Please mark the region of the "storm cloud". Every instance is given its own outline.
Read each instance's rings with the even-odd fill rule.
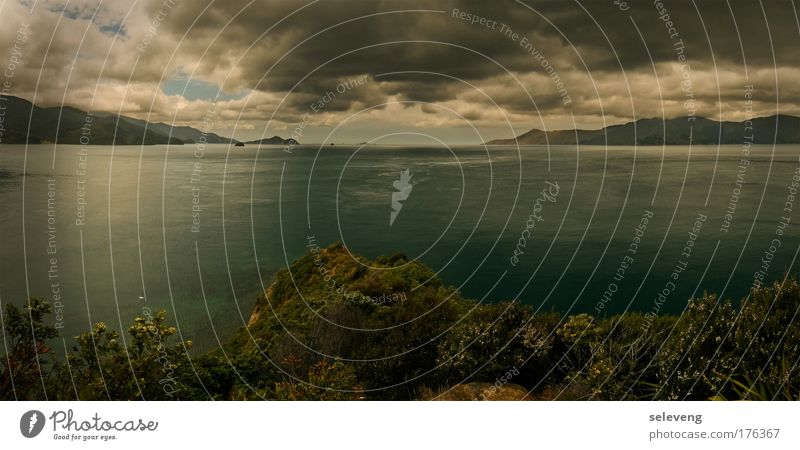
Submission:
[[[499,137],[533,128],[597,127],[644,117],[675,117],[691,114],[726,120],[742,119],[745,85],[753,84],[755,115],[800,114],[800,90],[794,82],[800,70],[800,30],[794,1],[525,1],[507,0],[490,2],[473,0],[335,1],[238,0],[228,1],[147,0],[136,3],[99,1],[48,2],[4,2],[0,14],[0,54],[12,56],[20,25],[28,27],[18,66],[12,75],[13,93],[45,105],[66,103],[87,109],[118,112],[152,120],[197,126],[216,99],[162,92],[162,85],[180,75],[217,87],[215,131],[248,138],[277,134],[309,116],[312,128],[327,129],[344,121],[361,125],[351,138],[367,141],[366,125],[463,129],[473,125]]]

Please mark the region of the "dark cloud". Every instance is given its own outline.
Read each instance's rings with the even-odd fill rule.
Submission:
[[[664,4],[671,26],[667,26],[667,16],[652,2],[627,2],[629,9],[623,12],[610,1],[571,2],[563,1],[494,2],[476,1],[360,1],[303,3],[280,1],[183,2],[167,24],[174,35],[189,34],[181,49],[193,53],[208,53],[199,65],[209,73],[219,66],[237,65],[237,78],[230,81],[240,87],[271,91],[295,90],[301,94],[323,93],[345,77],[366,74],[373,76],[388,72],[429,71],[477,82],[509,70],[515,73],[543,72],[542,63],[521,43],[524,38],[559,72],[584,71],[598,77],[623,70],[652,72],[652,64],[677,62],[676,44],[679,39],[689,64],[743,67],[745,59],[750,70],[766,67],[795,65],[800,58],[794,42],[797,38],[791,2],[770,2],[762,7],[758,2],[692,1],[671,1]],[[414,74],[395,74],[385,86],[385,96],[397,95],[415,101],[442,101],[454,99],[463,89],[452,79]],[[486,25],[469,23],[472,16],[486,19]],[[516,34],[516,40],[501,32],[508,28]],[[471,15],[454,17],[454,10]],[[410,11],[435,9],[444,13]],[[512,104],[516,111],[524,105]],[[226,21],[234,20],[222,31]]]
[[[54,82],[39,93],[49,99],[77,99],[99,82],[134,83],[152,87],[179,71],[191,72],[192,77],[217,85],[225,92],[256,91],[257,95],[231,103],[255,120],[274,117],[287,123],[295,121],[326,93],[353,78],[366,77],[367,83],[334,96],[325,106],[323,114],[347,113],[387,102],[398,101],[446,104],[477,120],[495,120],[493,101],[516,119],[539,116],[591,118],[604,114],[617,118],[685,114],[679,55],[685,55],[701,114],[737,113],[744,83],[754,82],[760,111],[767,112],[779,101],[784,112],[797,113],[800,90],[792,83],[800,63],[799,29],[793,1],[671,0],[664,3],[628,0],[623,11],[612,0],[594,1],[377,0],[317,1],[258,0],[145,1],[129,14],[125,2],[47,1],[34,15],[26,65],[15,81],[20,90],[33,91],[42,72]],[[155,98],[166,112],[171,103],[138,91],[134,108],[151,108]],[[78,39],[89,24],[56,24],[56,14],[63,14],[69,22],[95,22],[86,40]],[[150,29],[153,40],[142,54],[134,49]],[[76,54],[81,55],[69,87],[63,83]],[[436,107],[418,107],[420,116],[437,115]],[[10,31],[0,32],[4,40],[10,39]],[[91,19],[97,10],[103,20]]]

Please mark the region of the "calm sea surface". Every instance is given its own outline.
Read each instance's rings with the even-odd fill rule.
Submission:
[[[451,149],[411,147],[296,147],[290,155],[278,147],[207,146],[202,152],[195,145],[138,147],[24,145],[0,145],[0,302],[22,303],[28,295],[60,300],[58,323],[64,336],[75,336],[99,320],[124,330],[144,308],[166,309],[185,339],[192,339],[202,348],[214,347],[247,321],[256,294],[269,284],[274,273],[305,253],[311,235],[320,246],[342,240],[352,252],[369,256],[401,252],[425,262],[466,296],[485,301],[516,299],[547,311],[616,313],[627,310],[681,312],[689,296],[709,290],[737,299],[746,294],[757,272],[770,281],[792,269],[799,243],[800,208],[788,190],[799,167],[800,146],[753,146],[743,165],[740,146],[666,147],[541,147],[507,148],[459,147]],[[391,226],[393,185],[408,168],[413,186]]]

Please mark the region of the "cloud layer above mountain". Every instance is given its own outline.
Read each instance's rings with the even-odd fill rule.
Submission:
[[[212,111],[214,132],[248,138],[285,134],[304,123],[307,140],[321,140],[338,125],[339,140],[368,140],[389,132],[424,129],[450,141],[476,142],[533,128],[597,127],[643,117],[674,117],[693,114],[719,119],[742,120],[746,85],[753,85],[754,115],[800,114],[800,88],[794,81],[800,73],[800,27],[792,0],[768,2],[698,1],[500,1],[370,0],[330,1],[242,0],[40,1],[6,1],[0,4],[0,55],[8,92],[47,106],[65,103],[85,109],[119,112],[145,119],[200,126]]]

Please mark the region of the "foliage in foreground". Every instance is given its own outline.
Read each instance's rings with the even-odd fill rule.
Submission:
[[[223,348],[207,354],[189,356],[190,342],[177,341],[163,311],[136,318],[125,337],[98,322],[91,331],[79,336],[65,358],[57,359],[47,343],[59,335],[46,321],[51,308],[45,300],[31,299],[23,309],[7,304],[2,312],[3,353],[0,357],[0,399],[164,400],[173,399],[262,399],[305,400],[478,398],[589,399],[800,399],[800,288],[796,278],[755,290],[738,304],[709,295],[690,300],[683,315],[651,317],[636,313],[601,318],[585,314],[563,317],[551,313],[535,315],[529,307],[515,303],[481,304],[461,297],[455,289],[443,285],[430,269],[401,255],[355,261],[341,244],[315,250],[278,274],[266,295],[259,300],[247,328],[239,331]]]

